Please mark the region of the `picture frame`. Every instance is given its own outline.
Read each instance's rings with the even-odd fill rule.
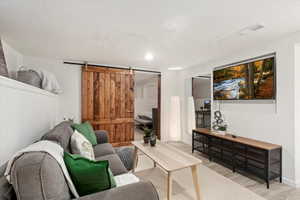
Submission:
[[[213,73],[213,96],[214,100],[276,100],[276,52],[272,53],[245,60],[230,64],[214,68]]]

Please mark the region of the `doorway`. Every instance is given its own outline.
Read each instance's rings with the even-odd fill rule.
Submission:
[[[89,121],[95,130],[104,130],[108,132],[109,140],[113,146],[122,146],[131,145],[131,141],[135,140],[135,129],[137,122],[137,120],[152,129],[160,140],[160,85],[161,81],[160,72],[157,72],[126,68],[119,68],[100,66],[93,66],[85,65],[82,69],[82,82],[81,86],[82,90],[82,121]],[[135,104],[135,100],[141,100],[135,97],[141,97],[147,102],[141,106]],[[151,124],[144,121],[151,120]],[[142,85],[141,89],[138,87]],[[141,139],[140,137],[136,139]]]
[[[121,146],[130,145],[134,137],[134,83],[134,74],[131,70],[125,69],[120,69],[105,67],[84,66],[82,70],[82,121],[89,121],[95,130],[104,130],[108,132],[109,140],[113,146]]]
[[[161,78],[160,74],[148,72],[135,71],[134,82],[135,82],[134,87],[135,94],[134,97],[134,113],[135,121],[134,136],[134,140],[143,140],[144,133],[143,129],[145,128],[152,129],[160,140],[160,84]]]
[[[212,75],[208,74],[206,75],[198,76],[192,78],[192,95],[194,99],[195,109],[196,124],[196,128],[210,128],[211,126],[211,76]]]

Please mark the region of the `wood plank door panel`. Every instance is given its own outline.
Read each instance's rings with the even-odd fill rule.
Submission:
[[[109,141],[115,146],[129,145],[134,138],[134,84],[133,73],[129,70],[116,69],[103,67],[89,67],[82,67],[82,121],[90,121],[95,130],[106,130],[109,134]]]

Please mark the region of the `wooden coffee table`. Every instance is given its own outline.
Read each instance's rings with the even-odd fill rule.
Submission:
[[[201,200],[200,193],[200,187],[199,183],[197,167],[202,161],[198,159],[193,156],[181,151],[174,147],[166,143],[158,141],[155,147],[151,147],[150,144],[146,144],[142,141],[135,141],[131,143],[135,146],[134,157],[135,155],[134,161],[134,165],[133,172],[134,172],[137,164],[137,160],[138,154],[137,156],[138,149],[151,159],[153,160],[154,166],[159,165],[162,169],[166,171],[168,175],[167,198],[169,200],[171,200],[172,190],[172,173],[175,171],[190,167],[191,169],[196,195],[197,200]]]

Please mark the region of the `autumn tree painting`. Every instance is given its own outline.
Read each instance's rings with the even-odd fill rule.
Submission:
[[[258,61],[257,61],[253,63],[253,67],[254,73],[253,72],[254,79],[253,83],[254,93],[254,98],[257,99],[273,99],[274,97],[274,58],[270,58]]]
[[[235,66],[232,66],[217,70],[214,71],[213,80],[214,78],[214,99],[224,100],[237,99],[241,99],[245,100],[250,99],[274,99],[274,57],[270,58],[260,60]]]
[[[234,66],[215,71],[214,72],[214,95],[215,99],[248,99],[248,86],[247,79],[248,69],[247,65],[242,65]]]

